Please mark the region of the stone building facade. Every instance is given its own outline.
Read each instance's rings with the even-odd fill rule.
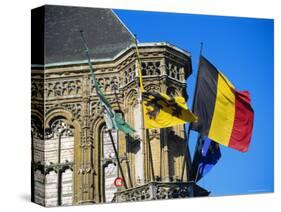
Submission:
[[[113,181],[120,173],[103,118],[100,103],[93,86],[90,82],[89,69],[83,50],[82,42],[77,31],[72,30],[74,26],[83,28],[90,48],[93,52],[93,67],[96,77],[112,107],[115,111],[122,114],[127,122],[137,130],[136,137],[132,138],[127,137],[121,132],[113,132],[114,141],[117,147],[122,166],[129,189],[138,188],[151,182],[172,183],[179,183],[181,175],[186,144],[184,126],[179,126],[163,129],[145,130],[143,127],[138,85],[139,79],[137,72],[137,60],[133,35],[110,9],[98,9],[67,7],[46,6],[33,11],[33,28],[38,29],[44,22],[45,32],[45,47],[37,37],[38,31],[32,33],[33,44],[32,51],[46,50],[44,55],[32,55],[32,101],[31,105],[32,115],[32,201],[47,206],[110,202],[114,200],[114,194],[125,190],[125,188],[114,188]],[[186,80],[191,73],[191,59],[189,53],[167,43],[140,43],[139,48],[142,74],[145,89],[151,91],[157,91],[174,95],[182,95],[186,97]],[[91,27],[102,24],[98,31],[104,36],[101,42],[95,43],[98,37],[91,37],[98,29]],[[184,173],[184,182],[188,181],[187,177],[188,173]],[[191,161],[187,158],[187,165]],[[68,20],[70,13],[72,18]]]

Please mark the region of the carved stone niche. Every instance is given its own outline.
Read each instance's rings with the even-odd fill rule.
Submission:
[[[136,66],[132,65],[124,71],[123,80],[123,84],[125,85],[133,81],[134,81],[134,80],[136,76],[136,72],[135,67]]]
[[[114,76],[97,77],[97,80],[100,86],[100,88],[105,94],[107,93],[111,93],[118,92],[118,91],[120,84],[119,76],[116,76],[112,75]],[[92,87],[91,85],[91,93],[95,95],[96,95],[96,92],[94,84]]]
[[[141,65],[142,74],[143,76],[147,76],[151,75],[149,76],[159,75],[161,74],[160,67],[160,61],[152,61],[148,62],[142,62]]]
[[[73,95],[81,95],[82,91],[82,81],[79,79],[74,79],[72,80],[67,80],[53,81],[49,81],[45,83],[45,96],[48,97],[57,97]]]
[[[166,74],[170,77],[177,80],[180,80],[181,76],[180,78],[181,74],[181,67],[178,65],[174,63],[168,61],[167,63],[166,61]]]

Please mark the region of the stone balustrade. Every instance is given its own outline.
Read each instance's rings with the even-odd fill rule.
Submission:
[[[113,202],[122,202],[139,201],[150,200],[167,199],[182,198],[195,197],[204,196],[208,196],[210,193],[193,182],[151,182],[141,186],[117,192],[116,192],[114,197]]]

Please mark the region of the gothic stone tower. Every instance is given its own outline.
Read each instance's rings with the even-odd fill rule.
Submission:
[[[112,150],[101,111],[100,102],[89,79],[89,70],[78,30],[83,29],[91,52],[95,74],[114,110],[122,114],[125,118],[137,131],[137,138],[126,138],[122,131],[113,133],[129,189],[137,188],[150,182],[179,182],[185,149],[184,128],[182,126],[144,131],[142,121],[138,87],[139,78],[136,73],[137,62],[133,35],[110,9],[99,9],[57,6],[43,6],[32,11],[32,136],[32,201],[47,206],[108,202],[112,201],[115,192],[124,190],[124,188],[116,189],[113,185],[114,179],[120,174],[116,164],[116,158]],[[176,95],[182,95],[186,97],[186,79],[191,73],[191,61],[189,53],[167,43],[141,43],[139,47],[141,63],[141,67],[145,89]],[[184,181],[188,180],[185,173]]]

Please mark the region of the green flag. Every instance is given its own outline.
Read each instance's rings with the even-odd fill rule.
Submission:
[[[94,85],[98,87],[97,88],[96,90],[98,95],[100,99],[100,102],[104,110],[103,109],[103,113],[107,128],[110,129],[117,129],[122,131],[126,134],[132,134],[136,131],[128,124],[127,124],[120,113],[115,113],[115,112],[111,107],[109,103],[101,90],[100,91],[99,83],[93,77],[93,81],[97,84]]]
[[[91,84],[94,85],[101,104],[103,108],[103,113],[107,128],[111,130],[111,129],[115,129],[123,131],[126,134],[131,134],[131,135],[136,131],[128,124],[127,124],[120,113],[114,113],[116,112],[112,109],[110,104],[103,93],[98,82],[95,77],[92,67],[92,65],[89,54],[89,50],[86,44],[82,31],[79,32],[81,32],[81,36],[86,50],[86,53],[88,61],[89,68],[90,70]]]

